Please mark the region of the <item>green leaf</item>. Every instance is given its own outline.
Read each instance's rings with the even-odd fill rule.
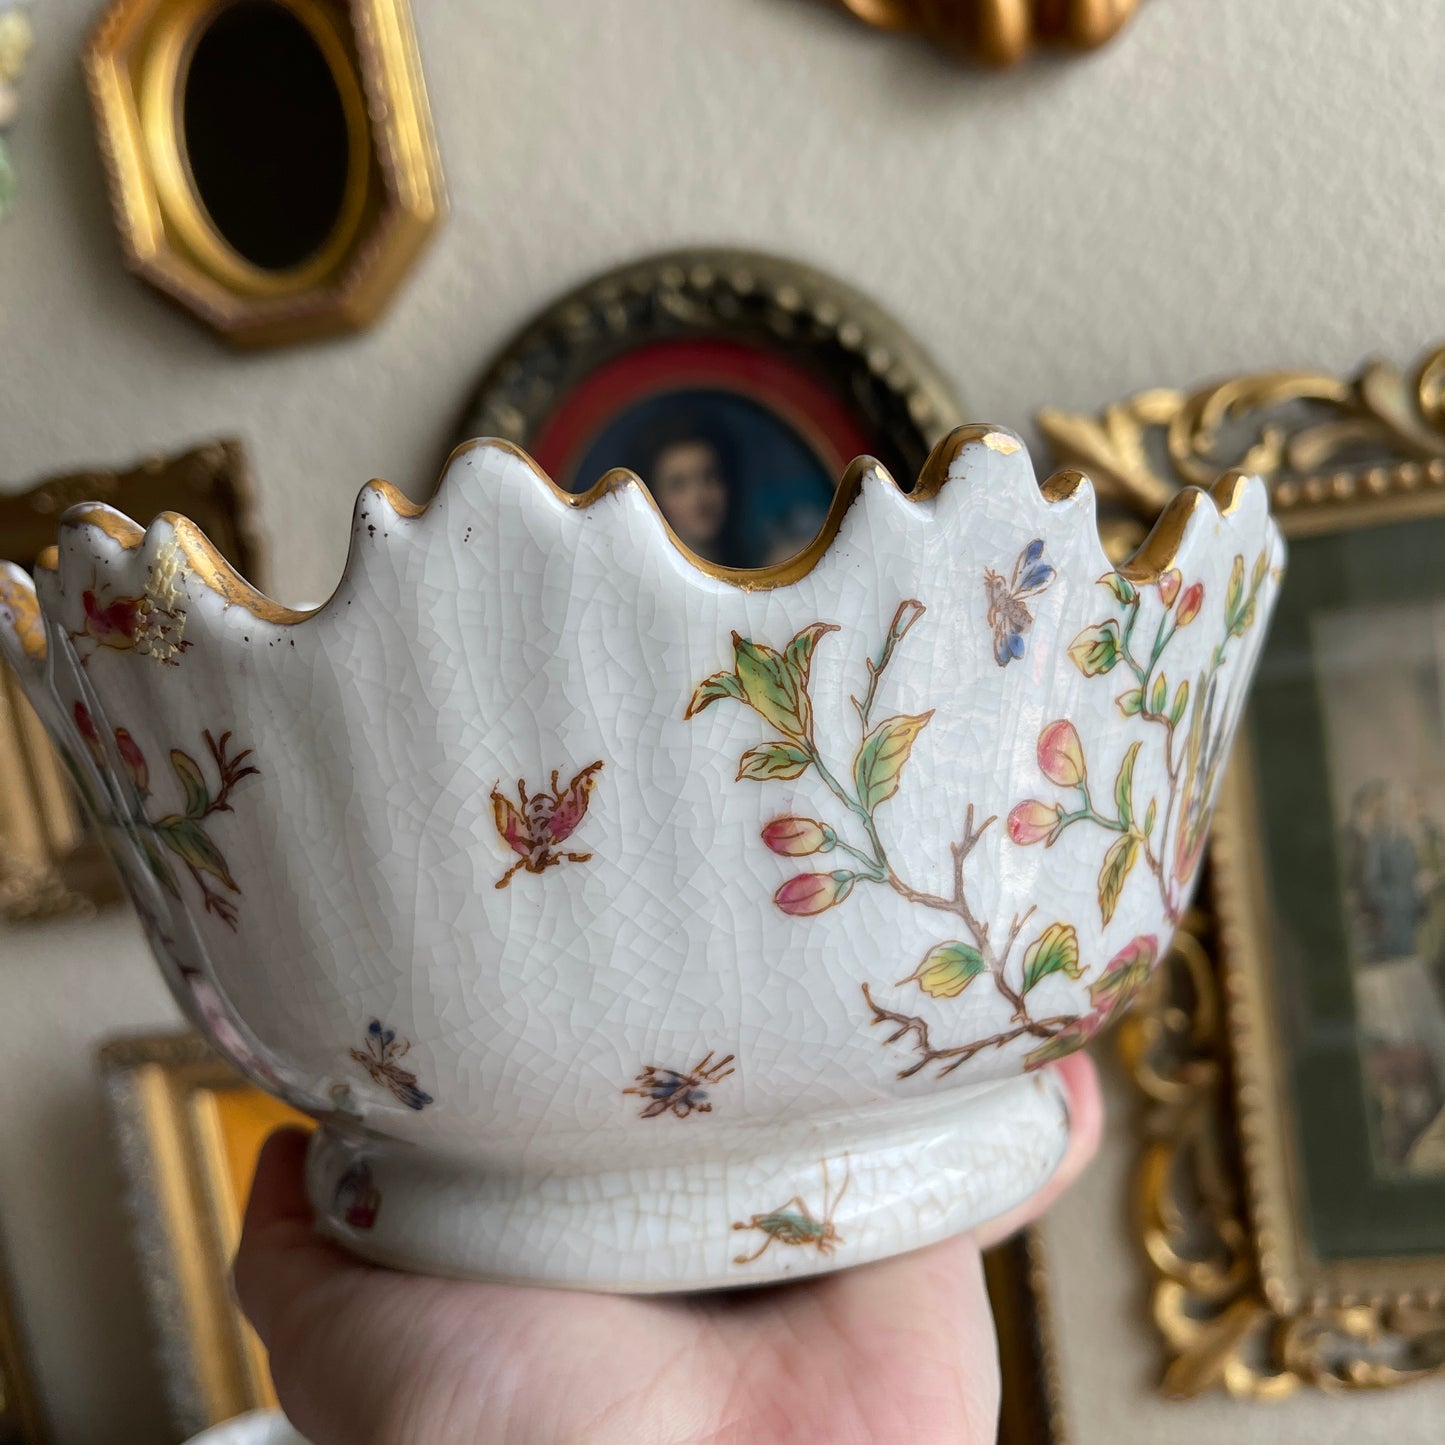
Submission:
[[[1126,752],[1120,766],[1116,779],[1114,793],[1120,820],[1127,828],[1132,827],[1133,816],[1132,793],[1132,777],[1141,742],[1136,740]]]
[[[1133,602],[1137,594],[1135,587],[1130,581],[1116,572],[1111,572],[1098,579],[1101,585],[1106,586],[1113,594],[1120,604],[1127,605]]]
[[[741,684],[735,673],[720,670],[697,685],[684,715],[688,720],[717,700],[725,698],[746,701]]]
[[[170,761],[183,786],[185,793],[185,814],[189,817],[199,817],[204,815],[210,801],[209,791],[200,768],[192,758],[182,750],[174,749],[170,753]]]
[[[1154,828],[1157,814],[1157,799],[1151,799],[1146,811],[1143,830],[1146,837],[1151,836]]]
[[[1190,690],[1188,680],[1182,681],[1176,691],[1168,717],[1171,727],[1177,727],[1182,720],[1186,709]]]
[[[805,690],[808,685],[812,652],[818,640],[827,633],[840,630],[837,625],[815,622],[802,630],[792,639],[784,653],[784,664],[795,674],[800,688]]]
[[[795,672],[787,666],[782,655],[772,648],[742,638],[734,632],[736,673],[747,703],[762,717],[786,735],[801,738],[807,735],[810,716],[806,695]]]
[[[1231,626],[1235,623],[1243,603],[1244,589],[1244,562],[1242,554],[1237,554],[1232,567],[1226,595],[1226,616]]]
[[[1162,673],[1157,676],[1151,689],[1150,702],[1150,713],[1156,715],[1161,714],[1168,699],[1168,685],[1165,677]]]
[[[210,840],[202,826],[194,819],[171,815],[156,822],[156,831],[165,845],[192,867],[211,874],[233,891],[239,891],[222,854]]]
[[[870,813],[898,791],[902,767],[909,757],[914,741],[933,715],[931,711],[919,716],[900,715],[883,720],[865,737],[855,758],[853,771],[859,802]]]
[[[915,973],[899,983],[917,982],[922,991],[934,998],[951,998],[959,996],[972,980],[985,970],[985,964],[978,949],[957,940],[936,945],[925,957]]]
[[[1262,584],[1268,570],[1268,555],[1266,551],[1261,551],[1253,567],[1251,575],[1251,591],[1257,591]]]
[[[1136,833],[1130,832],[1120,837],[1107,852],[1098,878],[1098,898],[1103,923],[1107,925],[1114,915],[1124,883],[1140,852],[1140,839]]]
[[[1143,707],[1143,694],[1142,689],[1136,687],[1127,691],[1115,700],[1124,718],[1134,716],[1141,712]]]
[[[791,779],[800,776],[810,764],[810,754],[790,744],[780,742],[754,747],[742,755],[737,776],[737,780],[750,779],[754,780]]]
[[[1079,634],[1068,649],[1070,657],[1086,676],[1093,676],[1109,672],[1119,662],[1121,638],[1118,623],[1112,619],[1101,624],[1087,628]]]
[[[1023,958],[1023,982],[1022,993],[1027,994],[1043,979],[1061,971],[1073,980],[1079,978],[1082,971],[1077,934],[1073,926],[1055,922],[1048,927],[1028,948]]]
[[[1089,1040],[1091,1032],[1082,1020],[1076,1020],[1046,1040],[1026,1055],[1023,1062],[1025,1071],[1034,1071],[1051,1062],[1064,1058],[1083,1047]]]

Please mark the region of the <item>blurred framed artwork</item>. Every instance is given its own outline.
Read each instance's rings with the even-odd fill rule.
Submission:
[[[276,1406],[264,1349],[236,1305],[230,1288],[230,1268],[259,1151],[271,1130],[285,1123],[310,1128],[312,1122],[250,1084],[193,1033],[117,1039],[101,1047],[100,1060],[171,1421],[180,1439],[245,1411]],[[1047,1273],[1040,1233],[1029,1229],[985,1255],[986,1282],[998,1327],[1004,1385],[1000,1445],[1064,1445],[1062,1398],[1047,1297]]]
[[[1265,472],[1289,547],[1288,570],[1221,798],[1210,846],[1210,886],[1151,990],[1120,1032],[1122,1050],[1149,1103],[1137,1191],[1143,1243],[1155,1275],[1152,1310],[1168,1351],[1164,1390],[1182,1396],[1221,1386],[1236,1395],[1272,1400],[1308,1385],[1330,1390],[1382,1388],[1445,1370],[1445,415],[1445,346],[1424,356],[1411,377],[1377,360],[1351,378],[1276,372],[1233,378],[1192,393],[1152,390],[1110,408],[1098,420],[1047,413],[1040,419],[1064,459],[1102,474],[1108,496],[1137,504],[1233,464]]]
[[[92,912],[96,906],[119,900],[119,887],[101,846],[90,834],[57,755],[7,667],[0,662],[0,915],[13,922]],[[240,571],[258,585],[259,547],[252,526],[252,485],[247,454],[239,441],[218,439],[173,456],[149,458],[125,470],[88,470],[49,477],[18,492],[0,493],[0,556],[28,567],[56,540],[57,521],[67,508],[81,501],[103,501],[145,524],[168,508],[192,518]]]
[[[1271,1284],[1284,1304],[1324,1294],[1340,1298],[1445,1294],[1445,565],[1445,466],[1385,474],[1384,486],[1343,506],[1340,496],[1296,500],[1280,513],[1291,538],[1290,576],[1264,650],[1215,845],[1216,893],[1224,933],[1226,975],[1237,995],[1239,1067],[1260,1149],[1252,1185],[1259,1217],[1275,1221]],[[1265,1046],[1262,1019],[1280,1047]]]
[[[706,561],[730,567],[775,566],[806,546],[820,528],[845,467],[856,455],[874,455],[905,486],[911,485],[934,442],[963,418],[941,373],[895,321],[844,284],[800,264],[751,252],[702,250],[651,257],[594,280],[550,306],[509,343],[488,368],[457,439],[493,435],[522,445],[561,487],[580,493],[618,466],[639,474],[680,540]]]

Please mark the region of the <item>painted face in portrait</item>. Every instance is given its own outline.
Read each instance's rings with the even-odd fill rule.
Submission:
[[[713,559],[726,522],[729,506],[729,487],[720,453],[710,440],[680,438],[659,449],[646,480],[670,526],[686,546],[705,557]]]

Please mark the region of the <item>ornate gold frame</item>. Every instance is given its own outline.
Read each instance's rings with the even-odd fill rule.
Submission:
[[[917,31],[950,52],[1002,68],[1017,63],[1042,44],[1090,51],[1112,40],[1133,16],[1141,0],[832,0],[866,23],[887,31]]]
[[[113,874],[98,844],[87,833],[59,760],[9,670],[0,665],[0,916],[16,921],[87,912],[120,896]],[[52,477],[21,493],[0,495],[0,556],[30,566],[54,543],[57,519],[70,505],[97,499],[146,519],[172,506],[199,520],[222,553],[255,579],[260,556],[251,521],[252,489],[248,460],[239,441],[212,442],[170,458],[152,458],[122,473],[97,470]]]
[[[117,1040],[99,1049],[99,1064],[111,1111],[149,1309],[155,1327],[168,1409],[179,1436],[185,1438],[234,1415],[276,1405],[263,1346],[237,1310],[230,1288],[230,1271],[256,1151],[269,1129],[290,1122],[309,1127],[310,1121],[258,1090],[214,1054],[196,1034]]]
[[[1231,765],[1215,823],[1210,855],[1212,911],[1196,910],[1147,995],[1120,1027],[1120,1052],[1146,1100],[1145,1145],[1135,1186],[1140,1230],[1153,1275],[1152,1311],[1169,1355],[1162,1382],[1165,1393],[1186,1398],[1218,1386],[1239,1397],[1280,1399],[1306,1384],[1334,1390],[1380,1388],[1445,1371],[1445,1259],[1319,1261],[1299,1225],[1298,1185],[1272,1021],[1274,1004],[1266,947],[1266,917],[1249,759],[1242,755]],[[1193,392],[1150,390],[1107,409],[1097,418],[1045,411],[1038,420],[1063,460],[1087,467],[1105,497],[1121,509],[1121,546],[1163,499],[1226,464],[1261,471],[1273,481],[1273,504],[1288,539],[1445,513],[1445,347],[1428,352],[1409,380],[1384,362],[1372,362],[1349,380],[1314,372],[1279,372],[1234,378]]]
[[[276,1124],[310,1122],[255,1088],[211,1052],[197,1034],[175,1034],[118,1040],[102,1047],[99,1059],[116,1135],[173,1425],[183,1437],[241,1412],[275,1404],[263,1349],[235,1306],[229,1287],[230,1264],[239,1232],[243,1199],[261,1136]],[[1005,1389],[999,1445],[1066,1445],[1062,1396],[1047,1295],[1047,1273],[1040,1233],[1030,1229],[985,1256],[986,1281],[998,1326]]]
[[[367,325],[379,315],[445,215],[446,205],[432,124],[407,0],[274,0],[292,13],[314,39],[337,85],[349,137],[349,166],[340,212],[327,241],[309,259],[285,271],[268,271],[242,257],[216,228],[196,191],[177,119],[177,91],[201,31],[233,0],[113,0],[88,41],[83,60],[115,214],[129,268],[236,344],[261,345],[311,338]]]

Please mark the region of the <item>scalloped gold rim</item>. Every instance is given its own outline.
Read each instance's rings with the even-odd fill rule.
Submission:
[[[633,487],[643,497],[673,547],[695,571],[745,591],[764,591],[794,584],[810,573],[828,551],[870,472],[897,486],[887,469],[872,457],[858,457],[845,469],[822,527],[807,547],[782,563],[759,569],[732,568],[708,561],[690,549],[673,530],[636,472],[613,468],[583,493],[563,490],[520,446],[498,439],[474,439],[454,449],[443,471],[443,479],[457,460],[476,449],[501,450],[520,460],[557,500],[572,509],[584,510],[605,497]],[[1236,469],[1223,475],[1208,492],[1190,486],[1173,497],[1138,550],[1115,570],[1138,586],[1154,582],[1174,564],[1191,519],[1206,506],[1226,517],[1239,510],[1250,476]],[[225,560],[199,527],[180,514],[167,511],[156,519],[172,526],[176,542],[192,572],[227,604],[239,606],[260,620],[279,625],[298,624],[329,605],[303,610],[290,609],[259,592]],[[984,423],[959,426],[938,442],[924,464],[912,492],[898,494],[912,504],[934,499],[948,483],[953,464],[969,445],[980,443],[1006,455],[1023,447],[1010,432]],[[60,532],[79,526],[95,526],[125,550],[136,550],[145,542],[146,529],[104,504],[84,503],[69,508],[59,519]],[[430,503],[415,504],[390,483],[376,478],[362,490],[383,500],[400,518],[418,518],[428,510]],[[1071,499],[1089,480],[1083,472],[1065,468],[1042,483],[1042,494],[1050,503]],[[37,569],[54,571],[59,557],[54,546],[37,559]]]

